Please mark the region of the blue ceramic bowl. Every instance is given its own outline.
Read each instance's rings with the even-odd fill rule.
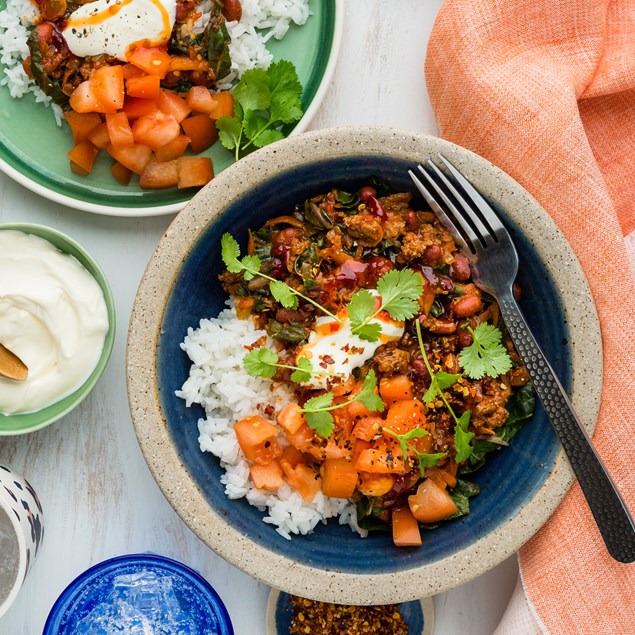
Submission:
[[[515,241],[521,262],[519,281],[523,289],[522,308],[532,329],[583,419],[593,426],[597,413],[601,367],[599,329],[588,287],[571,249],[543,209],[512,179],[481,158],[457,146],[432,137],[384,128],[340,128],[308,133],[258,152],[224,172],[215,182],[202,191],[174,221],[149,264],[135,301],[128,342],[128,381],[131,410],[141,448],[158,483],[173,506],[196,533],[223,557],[257,578],[290,593],[321,600],[355,604],[399,602],[436,593],[473,578],[497,564],[520,547],[549,518],[571,482],[571,474],[547,417],[539,405],[531,422],[513,440],[509,448],[495,453],[473,478],[481,487],[481,495],[473,499],[472,514],[425,533],[422,548],[394,548],[390,534],[375,533],[364,539],[333,522],[318,527],[313,534],[287,541],[262,521],[263,513],[243,500],[228,500],[219,479],[223,471],[214,456],[199,450],[197,420],[205,415],[200,407],[188,407],[174,394],[186,380],[191,362],[179,347],[189,327],[196,327],[201,318],[218,315],[227,299],[216,278],[224,268],[220,258],[220,237],[230,231],[243,245],[249,228],[261,226],[268,218],[289,212],[295,204],[332,188],[355,189],[372,175],[383,178],[398,191],[413,190],[406,171],[440,151],[456,164],[496,207]]]

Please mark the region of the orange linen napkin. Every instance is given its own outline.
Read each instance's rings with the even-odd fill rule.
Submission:
[[[551,215],[570,242],[588,278],[600,318],[604,350],[604,381],[600,414],[593,442],[633,513],[635,509],[635,287],[624,238],[635,240],[635,0],[448,0],[441,8],[429,42],[425,70],[428,90],[442,136],[487,158],[521,183]],[[609,557],[577,482],[549,522],[520,552],[521,574],[529,604],[543,631],[570,635],[574,633],[627,635],[635,633],[635,565],[619,564]]]

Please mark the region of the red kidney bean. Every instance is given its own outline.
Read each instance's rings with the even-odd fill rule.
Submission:
[[[358,195],[362,202],[366,202],[371,197],[375,197],[377,193],[375,188],[371,186],[362,186],[358,191]]]
[[[450,266],[449,272],[451,277],[459,281],[466,281],[471,277],[470,264],[466,256],[460,253],[456,253],[454,262]]]
[[[457,330],[458,338],[458,345],[462,348],[469,346],[473,343],[473,337],[469,331],[461,329]]]
[[[385,221],[388,219],[388,215],[378,201],[374,196],[368,196],[366,200],[366,204],[368,212],[378,217],[380,220]]]
[[[427,264],[434,264],[438,262],[441,256],[441,249],[439,245],[433,244],[427,246],[422,256],[422,260]]]
[[[375,256],[368,261],[368,265],[362,277],[363,285],[368,288],[375,288],[377,284],[378,279],[390,270],[394,269],[394,265],[390,260],[380,256]]]
[[[242,14],[242,8],[240,0],[224,0],[223,13],[227,21],[240,21]]]
[[[457,317],[462,318],[471,316],[478,312],[482,307],[482,302],[480,298],[472,295],[460,297],[453,305],[454,312]]]
[[[415,231],[419,226],[419,221],[416,214],[413,210],[408,210],[405,214],[405,219],[406,229],[409,231]]]

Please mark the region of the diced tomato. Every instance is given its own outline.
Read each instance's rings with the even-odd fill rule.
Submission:
[[[364,495],[372,497],[382,496],[387,493],[393,488],[394,482],[394,477],[390,474],[380,474],[364,472],[359,472],[359,477],[358,490]]]
[[[89,136],[89,140],[96,146],[101,149],[106,150],[111,143],[107,125],[104,121],[91,132]]]
[[[155,75],[143,75],[139,77],[132,77],[126,80],[126,95],[133,97],[151,99],[156,99],[160,93],[160,78]]]
[[[71,159],[70,164],[70,168],[73,173],[78,175],[81,176],[86,176],[90,173],[89,172],[82,168],[77,164],[73,161]]]
[[[140,175],[151,157],[152,153],[151,149],[146,145],[135,143],[134,145],[124,148],[116,148],[111,145],[107,148],[107,152],[117,161],[135,173]]]
[[[128,55],[128,62],[149,74],[156,75],[160,78],[164,78],[168,71],[170,64],[170,57],[164,47],[140,47],[131,51]]]
[[[110,169],[113,176],[119,183],[125,186],[129,184],[132,175],[132,171],[127,168],[118,162],[114,162]]]
[[[204,185],[211,181],[214,177],[212,163],[211,159],[207,157],[181,157],[177,159],[178,179],[177,188],[199,187]]]
[[[290,486],[300,494],[307,503],[311,503],[320,490],[321,484],[321,478],[309,466],[303,463],[299,463],[293,468],[285,461],[280,462],[287,481]]]
[[[421,428],[426,426],[426,419],[422,402],[416,399],[397,401],[390,406],[386,418],[385,426],[394,432],[402,434],[416,428]]]
[[[135,142],[127,115],[123,110],[119,112],[105,115],[108,133],[112,146],[118,148],[123,148],[131,146]]]
[[[298,431],[298,429],[304,424],[304,416],[299,405],[295,402],[290,402],[278,415],[277,420],[280,426],[292,434]]]
[[[85,140],[78,144],[68,153],[68,158],[79,167],[89,173],[91,172],[95,160],[99,151],[100,150],[89,141]]]
[[[352,432],[353,437],[367,441],[371,441],[376,435],[380,433],[381,429],[386,423],[382,418],[374,416],[366,416],[359,419],[359,420],[355,425]]]
[[[315,437],[315,432],[304,422],[301,427],[294,433],[286,431],[285,435],[291,445],[301,452],[305,452],[312,447],[312,442]]]
[[[320,470],[322,478],[322,491],[325,496],[337,498],[350,498],[353,494],[357,486],[358,478],[358,473],[349,459],[343,458],[336,458],[334,459],[326,459],[322,464]]]
[[[242,419],[234,424],[234,430],[239,444],[246,458],[250,461],[261,464],[267,463],[281,455],[282,450],[274,438],[279,432],[278,428],[259,416],[252,416]]]
[[[422,542],[419,526],[416,519],[408,507],[400,507],[392,510],[391,518],[393,539],[394,544],[399,547],[414,546],[421,546]]]
[[[371,413],[365,405],[358,401],[352,401],[346,408],[351,419],[354,420],[358,418],[370,415]]]
[[[78,85],[70,96],[69,104],[73,110],[79,113],[102,112],[101,107],[101,103],[98,97],[95,93],[94,86],[87,80]],[[112,112],[116,111],[116,109],[109,111]]]
[[[132,127],[132,132],[137,143],[143,144],[154,150],[156,150],[178,137],[181,131],[178,123],[172,115],[169,115],[157,110],[156,112],[140,117],[133,122]]]
[[[94,70],[89,80],[95,95],[100,104],[100,112],[107,113],[115,112],[123,107],[125,94],[123,72],[121,64],[114,66],[104,66]]]
[[[174,93],[167,91],[161,91],[157,99],[157,102],[160,109],[167,114],[173,115],[177,122],[181,123],[191,112],[191,109],[186,100]]]
[[[179,158],[183,155],[190,142],[189,137],[181,134],[173,140],[160,148],[155,152],[157,160],[162,161],[167,161]]]
[[[191,110],[201,113],[210,114],[215,111],[218,105],[216,101],[212,99],[212,95],[209,89],[204,86],[193,86],[188,92],[186,97],[187,103]]]
[[[250,467],[250,471],[251,477],[256,488],[268,491],[276,491],[283,483],[282,470],[279,463],[275,460],[265,464],[255,464]]]
[[[68,124],[71,130],[75,144],[77,144],[88,139],[91,132],[102,123],[100,115],[94,112],[80,113],[73,110],[64,111],[64,117]]]
[[[218,138],[218,131],[213,120],[207,114],[202,114],[186,118],[181,123],[184,132],[191,140],[191,148],[194,153],[198,154],[211,146]]]
[[[294,468],[300,463],[306,463],[306,459],[302,452],[293,446],[289,445],[284,448],[281,456],[279,460],[282,465],[283,461],[293,468]]]
[[[132,78],[142,77],[147,74],[141,69],[129,63],[122,65],[122,69],[123,75],[125,80]]]
[[[222,91],[212,95],[212,99],[216,104],[214,109],[210,114],[213,120],[217,120],[224,116],[234,116],[234,102],[233,95],[228,91]]]
[[[435,466],[426,468],[425,472],[425,476],[431,479],[442,489],[446,489],[448,486],[452,488],[456,486],[457,480],[454,475],[442,468]]]
[[[126,97],[124,104],[123,109],[127,116],[131,120],[150,114],[158,110],[158,105],[156,100],[131,97]]]
[[[379,393],[384,402],[389,405],[394,402],[404,400],[413,400],[413,383],[407,375],[394,375],[391,377],[381,377],[379,384]]]
[[[209,68],[209,63],[204,60],[194,59],[183,56],[172,56],[169,61],[168,72],[183,71],[193,71],[206,72]]]
[[[177,160],[162,162],[155,159],[151,158],[146,165],[139,179],[139,184],[142,189],[162,189],[176,186],[178,181],[177,164]]]
[[[401,452],[398,446],[389,442],[380,441],[375,443],[370,447],[362,450],[354,461],[355,468],[359,471],[382,474],[395,473],[405,473]]]
[[[446,490],[441,488],[431,478],[427,478],[418,486],[417,493],[408,497],[408,502],[411,512],[418,521],[424,523],[433,523],[444,519],[456,512],[458,508]]]

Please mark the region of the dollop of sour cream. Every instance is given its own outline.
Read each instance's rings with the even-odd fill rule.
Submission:
[[[103,293],[98,283],[76,259],[61,252],[48,241],[34,235],[12,230],[0,230],[0,341],[23,361],[29,369],[27,380],[20,382],[0,377],[0,412],[7,414],[36,411],[62,399],[76,390],[87,380],[100,359],[109,325],[107,308]]]
[[[354,369],[360,367],[374,355],[379,346],[391,341],[398,341],[404,333],[404,322],[393,320],[385,314],[380,314],[369,322],[379,324],[381,329],[380,339],[373,343],[362,339],[352,332],[347,310],[344,309],[337,314],[340,323],[329,316],[321,316],[316,319],[315,328],[310,334],[307,344],[301,347],[296,356],[296,360],[304,357],[310,360],[314,370],[321,372],[313,376],[304,385],[317,389],[329,389],[329,385],[335,381],[345,381]]]
[[[123,61],[127,61],[127,53],[133,45],[156,46],[164,44],[169,40],[176,17],[176,0],[97,0],[83,5],[71,13],[67,24],[62,32],[71,52],[79,57],[92,56],[103,54],[111,55]]]

